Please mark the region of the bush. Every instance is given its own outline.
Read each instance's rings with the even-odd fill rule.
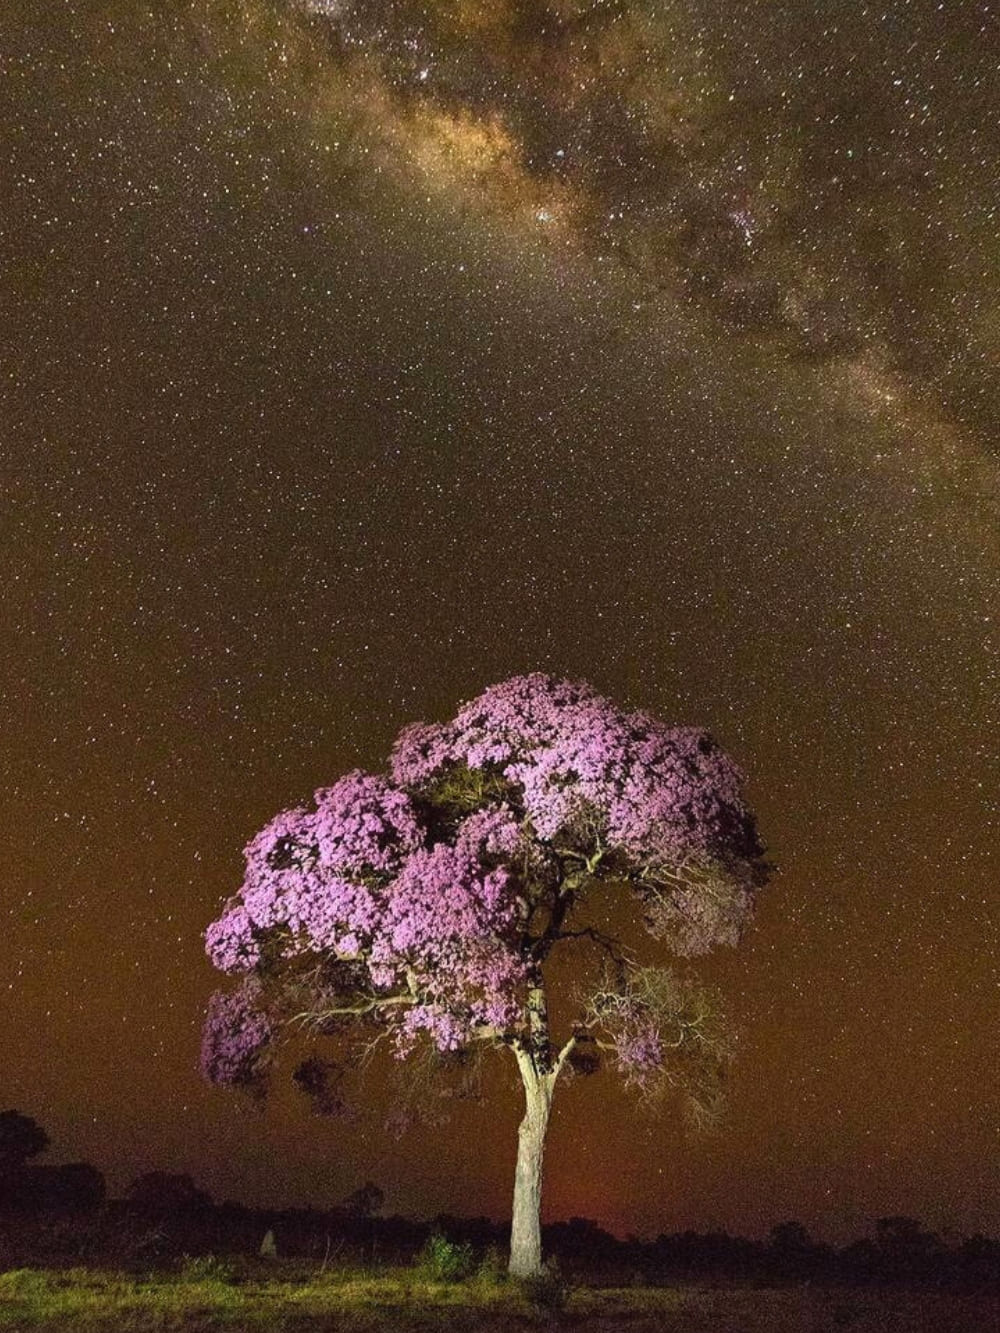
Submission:
[[[234,1281],[236,1274],[233,1265],[210,1254],[195,1257],[184,1256],[180,1271],[180,1278],[186,1282],[213,1282],[229,1284]]]
[[[131,1239],[127,1252],[127,1258],[133,1262],[141,1262],[154,1263],[163,1259],[167,1254],[169,1247],[169,1237],[163,1229],[156,1227],[152,1227],[143,1231]]]
[[[468,1278],[474,1270],[475,1262],[472,1246],[466,1243],[460,1244],[450,1241],[442,1233],[436,1232],[429,1236],[418,1257],[417,1266],[421,1274],[429,1280],[441,1282],[457,1282]]]
[[[483,1251],[476,1274],[477,1281],[486,1287],[493,1287],[503,1284],[507,1279],[507,1265],[504,1255],[497,1245],[491,1244]]]
[[[565,1308],[570,1293],[560,1271],[557,1260],[553,1257],[545,1261],[541,1272],[521,1279],[521,1285],[524,1296],[529,1302],[540,1310],[549,1313],[557,1313]]]

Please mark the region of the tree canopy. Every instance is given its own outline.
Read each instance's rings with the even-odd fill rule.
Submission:
[[[49,1146],[50,1142],[48,1134],[33,1118],[13,1109],[0,1111],[0,1173],[19,1169],[31,1158],[43,1153]]]

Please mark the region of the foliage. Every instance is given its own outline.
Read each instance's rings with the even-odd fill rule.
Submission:
[[[106,1186],[103,1174],[90,1163],[77,1162],[50,1166],[25,1166],[0,1174],[0,1209],[8,1209],[24,1213],[75,1210],[94,1210],[104,1201]]]
[[[539,1273],[529,1275],[520,1279],[521,1289],[529,1302],[538,1309],[550,1314],[558,1313],[565,1309],[569,1298],[569,1289],[563,1278],[557,1262],[554,1258],[550,1257],[545,1263]]]
[[[567,1250],[564,1260],[574,1282],[559,1292],[557,1270],[541,1281],[499,1281],[499,1256],[463,1281],[440,1281],[410,1266],[369,1268],[340,1264],[318,1275],[314,1261],[279,1259],[265,1265],[249,1253],[220,1262],[207,1257],[153,1272],[146,1269],[129,1274],[109,1268],[16,1268],[0,1273],[0,1329],[39,1333],[83,1329],[91,1333],[208,1332],[215,1329],[259,1330],[336,1328],[344,1333],[418,1333],[459,1329],[498,1333],[524,1325],[530,1313],[548,1321],[564,1309],[567,1322],[582,1330],[626,1327],[636,1333],[673,1329],[738,1329],[743,1333],[805,1328],[828,1330],[848,1323],[860,1333],[878,1333],[887,1327],[918,1333],[978,1333],[995,1325],[1000,1243],[976,1236],[955,1247],[925,1251],[921,1270],[903,1266],[872,1244],[868,1257],[877,1267],[858,1266],[852,1245],[838,1254],[825,1246],[807,1246],[793,1264],[771,1247],[719,1233],[700,1237],[688,1233],[651,1242],[617,1241],[607,1235],[582,1263]],[[639,1261],[654,1285],[621,1286]],[[568,1230],[599,1240],[600,1230],[580,1219]],[[851,1299],[851,1289],[864,1291],[863,1298]]]
[[[212,1254],[197,1256],[185,1256],[180,1267],[180,1276],[184,1281],[198,1283],[208,1281],[231,1285],[236,1276],[236,1268],[232,1263],[219,1258]]]
[[[129,1259],[140,1262],[153,1263],[163,1258],[168,1252],[170,1238],[166,1230],[161,1227],[148,1227],[136,1233],[133,1237],[127,1251]]]
[[[230,992],[216,991],[210,999],[202,1036],[202,1068],[212,1082],[239,1085],[258,1093],[263,1091],[264,1071],[261,1058],[275,1031],[266,1010],[260,1005],[260,986],[253,978],[249,978]]]
[[[202,1061],[208,1079],[263,1092],[276,1036],[299,1029],[344,1040],[340,1065],[313,1056],[298,1065],[294,1079],[322,1113],[343,1111],[342,1076],[388,1037],[401,1057],[420,1044],[469,1069],[474,1049],[512,1051],[526,1093],[512,1216],[510,1272],[540,1275],[540,1166],[553,1089],[563,1069],[594,1072],[605,1058],[650,1100],[679,1090],[699,1123],[716,1118],[731,1044],[709,992],[665,969],[641,966],[606,923],[619,924],[631,903],[652,937],[678,956],[689,957],[738,940],[768,873],[737,767],[701,729],[668,727],[646,713],[624,711],[587,685],[534,673],[490,687],[445,723],[407,725],[394,742],[388,776],[356,771],[315,792],[312,802],[280,812],[247,846],[243,887],[205,934],[210,959],[239,980],[236,988],[212,998],[204,1031]],[[547,962],[576,949],[578,979],[603,961],[603,978],[582,988],[567,1026],[558,1035],[550,1025]]]
[[[475,1274],[476,1280],[482,1287],[493,1288],[505,1282],[507,1276],[506,1261],[498,1246],[490,1243],[483,1251]]]
[[[445,1282],[462,1282],[471,1275],[475,1268],[475,1256],[471,1244],[453,1242],[440,1232],[434,1232],[428,1238],[418,1258],[417,1267],[422,1276],[432,1281]]]
[[[721,1092],[725,1070],[734,1050],[734,1036],[723,1018],[720,999],[712,990],[692,980],[680,978],[666,968],[634,967],[623,977],[613,978],[592,993],[585,1007],[589,1023],[602,1026],[611,1040],[614,1062],[628,1084],[636,1088],[649,1102],[656,1103],[673,1090],[682,1093],[686,1114],[695,1125],[704,1129],[716,1123],[721,1111]]]

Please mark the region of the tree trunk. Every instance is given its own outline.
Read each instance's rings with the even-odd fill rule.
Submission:
[[[540,1274],[542,1267],[540,1211],[544,1146],[554,1084],[554,1073],[538,1075],[530,1056],[518,1052],[518,1059],[525,1091],[525,1113],[520,1125],[513,1202],[509,1271],[512,1276],[522,1277]]]

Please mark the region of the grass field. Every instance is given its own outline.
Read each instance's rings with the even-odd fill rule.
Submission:
[[[348,1333],[433,1333],[437,1329],[487,1333],[557,1324],[587,1333],[625,1329],[638,1333],[833,1333],[994,1333],[1000,1326],[997,1293],[968,1294],[870,1289],[814,1288],[773,1289],[676,1287],[572,1288],[562,1294],[544,1290],[531,1294],[501,1280],[476,1278],[456,1283],[429,1283],[407,1268],[367,1274],[356,1269],[297,1276],[281,1272],[236,1274],[198,1261],[177,1274],[136,1275],[79,1268],[64,1270],[20,1269],[0,1274],[0,1329],[42,1333],[52,1330],[118,1330],[129,1333],[265,1330],[283,1333],[316,1333],[332,1329]]]

